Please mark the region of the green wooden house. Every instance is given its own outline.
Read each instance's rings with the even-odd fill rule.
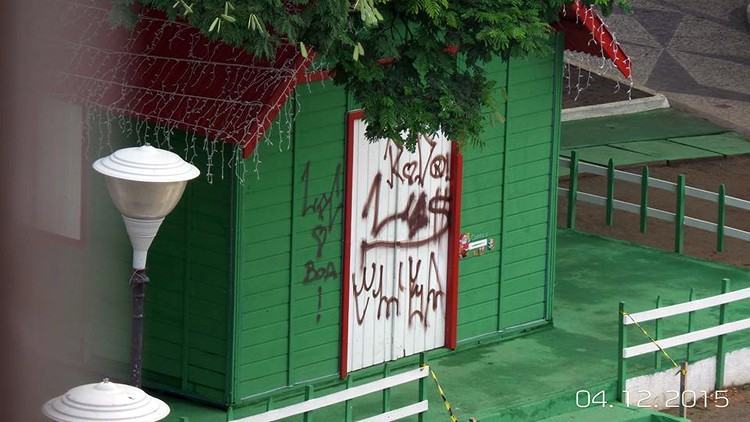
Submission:
[[[347,224],[357,224],[362,210],[347,204],[348,193],[373,179],[347,152],[355,140],[367,147],[367,140],[350,138],[353,117],[359,109],[344,89],[323,80],[298,84],[285,105],[299,108],[291,128],[289,148],[257,146],[263,164],[257,177],[200,180],[191,183],[177,209],[169,216],[153,246],[150,257],[151,278],[146,321],[145,377],[148,386],[183,393],[220,405],[234,407],[237,414],[245,413],[244,408],[276,394],[303,394],[302,385],[336,383],[349,372],[342,353],[355,347],[344,342],[349,315],[342,309],[350,284],[352,265],[344,260],[358,260],[356,253],[347,253]],[[451,204],[460,203],[460,211],[446,205],[449,215],[430,214],[444,219],[436,223],[448,227],[434,247],[442,267],[431,274],[446,280],[431,297],[425,276],[422,299],[403,293],[399,304],[371,295],[369,312],[384,321],[395,320],[396,306],[408,320],[407,312],[428,314],[428,328],[438,325],[449,334],[435,332],[419,346],[411,345],[413,352],[383,352],[355,363],[362,371],[376,370],[391,354],[413,364],[416,353],[426,350],[440,353],[506,337],[551,323],[552,287],[554,283],[554,252],[556,164],[559,130],[562,47],[558,37],[554,54],[544,57],[493,62],[487,65],[498,84],[497,101],[504,104],[507,121],[486,128],[483,147],[445,153],[459,180],[449,179]],[[459,237],[466,232],[473,241],[492,240],[495,248],[459,259]],[[417,267],[408,268],[408,258],[397,260],[402,273],[392,278],[394,262],[387,262],[384,283],[397,284],[417,275]],[[360,298],[379,289],[366,273],[365,286],[358,281],[354,289],[367,289],[349,303],[350,312],[368,305]],[[269,137],[277,139],[287,122],[276,121],[269,129]],[[401,202],[380,217],[404,210],[407,195]],[[371,341],[392,343],[397,340],[374,337]],[[422,274],[428,273],[429,261],[423,260]]]
[[[96,114],[112,120],[111,110],[174,129],[158,144],[184,154],[211,176],[191,181],[178,207],[167,217],[151,249],[149,264],[151,281],[147,297],[144,372],[145,386],[227,410],[227,420],[261,412],[272,402],[282,404],[345,387],[351,375],[361,379],[391,369],[415,365],[423,353],[429,358],[525,333],[552,323],[557,169],[564,43],[562,34],[551,35],[548,55],[486,63],[490,77],[496,81],[495,97],[506,120],[485,127],[481,147],[465,146],[461,150],[442,136],[422,137],[413,153],[386,139],[371,144],[363,135],[367,117],[349,93],[329,81],[325,72],[308,70],[310,62],[291,47],[280,50],[275,60],[259,61],[225,45],[203,39],[197,31],[154,12],[145,12],[124,54],[148,58],[148,65],[141,65],[138,80],[125,87],[128,76],[106,68],[76,67],[60,97],[107,111]],[[103,182],[86,170],[82,206],[93,217],[80,221],[90,239],[82,248],[99,248],[117,216],[106,195]],[[118,90],[82,100],[75,90],[80,80],[106,80]],[[121,123],[111,137],[124,146],[147,140]],[[120,268],[129,261],[123,230],[117,258],[106,258]],[[187,98],[201,98],[204,114],[190,113]],[[84,7],[79,16],[104,21],[99,9]],[[101,135],[101,125],[88,125],[89,141]],[[200,79],[187,87],[178,76],[191,74]],[[242,88],[247,81],[265,79],[266,85]],[[239,170],[259,163],[258,174]],[[101,42],[98,38],[85,37],[80,44]],[[170,61],[168,74],[158,60]]]

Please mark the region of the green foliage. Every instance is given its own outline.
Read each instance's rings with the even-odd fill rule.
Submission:
[[[335,82],[346,86],[367,111],[368,135],[371,139],[384,138],[400,139],[402,133],[408,134],[407,146],[413,148],[417,133],[434,133],[440,129],[451,139],[469,142],[477,141],[485,118],[499,115],[492,100],[492,83],[488,80],[482,65],[495,56],[525,55],[545,52],[549,48],[550,26],[567,0],[204,0],[139,0],[142,4],[165,11],[172,17],[185,19],[209,37],[243,48],[257,56],[271,57],[282,42],[297,45],[304,55],[314,50],[316,59],[335,71]],[[587,0],[607,13],[617,4],[626,8],[627,0]],[[116,0],[117,10],[126,9],[133,0]],[[445,51],[448,46],[457,47],[457,53],[451,54]]]

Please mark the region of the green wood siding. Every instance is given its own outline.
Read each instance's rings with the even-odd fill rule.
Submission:
[[[233,173],[225,171],[225,175],[215,174],[210,182],[204,174],[189,183],[179,204],[165,220],[150,250],[148,266],[151,282],[147,287],[144,350],[144,378],[146,385],[178,392],[216,403],[226,403],[226,390],[230,320],[228,316],[231,291],[231,222]],[[195,163],[201,170],[206,170],[205,155],[199,153]],[[186,139],[173,139],[175,151],[184,150],[180,146]],[[232,152],[229,146],[224,153],[228,157]],[[215,158],[223,151],[217,151]]]
[[[274,390],[321,380],[336,380],[340,346],[340,278],[342,246],[346,111],[356,108],[349,102],[345,91],[328,83],[315,83],[298,88],[288,107],[297,107],[298,114],[291,124],[283,118],[272,126],[269,135],[275,144],[260,146],[261,178],[247,177],[244,185],[238,185],[238,249],[236,315],[237,327],[234,364],[233,403],[248,404]],[[553,154],[554,91],[555,57],[546,58],[494,62],[489,65],[490,75],[496,82],[497,102],[508,123],[498,121],[484,130],[484,147],[465,146],[461,231],[496,239],[497,249],[483,256],[460,261],[458,329],[459,340],[465,345],[480,337],[512,330],[516,326],[547,320],[549,273],[551,197]]]
[[[548,265],[554,239],[550,237],[553,200],[556,186],[552,171],[556,163],[553,126],[555,113],[560,111],[554,106],[557,99],[553,77],[560,74],[554,70],[557,63],[555,54],[541,58],[532,58],[511,61],[508,68],[508,102],[509,116],[506,134],[505,189],[503,217],[502,249],[501,254],[502,272],[499,324],[499,330],[509,330],[513,327],[547,319],[548,286],[552,285]]]
[[[553,146],[553,128],[555,57],[551,55],[547,57],[511,61],[508,70],[508,100],[509,117],[507,126],[505,204],[503,215],[502,270],[499,328],[504,331],[520,325],[545,319],[547,294],[549,286],[548,258],[550,251],[549,227],[550,223],[550,190],[554,185],[552,178],[552,168],[556,158],[552,156]]]
[[[338,368],[340,325],[340,273],[341,269],[345,148],[345,121],[348,100],[345,91],[328,83],[315,83],[298,88],[288,107],[298,107],[298,112],[291,126],[283,119],[274,123],[269,135],[276,145],[259,147],[262,164],[259,180],[252,176],[237,191],[241,204],[238,241],[241,246],[238,255],[237,293],[238,325],[235,362],[234,402],[271,390],[336,374]],[[291,137],[290,143],[279,148],[278,141]]]
[[[464,259],[459,262],[458,331],[458,340],[461,341],[497,331],[497,317],[499,306],[500,263],[499,243],[502,227],[503,197],[505,190],[505,140],[506,122],[497,121],[494,125],[488,125],[482,136],[484,143],[483,147],[474,147],[468,146],[463,149],[463,191],[461,215],[461,232],[468,232],[474,237],[482,238],[487,237],[495,239],[498,246],[495,250],[483,256]],[[508,111],[504,104],[507,90],[507,63],[498,60],[490,64],[488,69],[489,77],[495,81],[496,102],[502,115],[507,118]]]
[[[246,405],[271,395],[297,401],[302,385],[314,383],[317,391],[325,385],[337,387],[340,346],[340,320],[346,112],[356,108],[345,91],[329,82],[319,82],[299,87],[267,134],[273,143],[258,146],[260,177],[253,173],[254,161],[248,160],[243,184],[228,170],[214,176],[210,184],[204,175],[189,184],[181,203],[165,221],[150,251],[146,310],[144,372],[145,386],[167,390],[220,405]],[[550,320],[549,300],[552,272],[555,161],[559,119],[559,86],[555,85],[562,49],[558,43],[556,56],[489,64],[490,75],[496,82],[496,104],[508,123],[497,121],[484,129],[484,147],[465,146],[461,223],[461,231],[495,239],[496,249],[484,255],[459,261],[458,338],[461,345],[472,344],[484,336],[501,336],[532,323]],[[121,224],[105,193],[103,179],[93,176],[89,191],[96,192],[89,205],[90,224],[109,228],[91,231],[89,243],[110,250],[115,237],[117,257],[96,262],[97,273],[114,272],[126,282],[130,249]],[[128,352],[127,321],[117,321],[117,343],[101,345],[103,356],[111,349]],[[183,152],[186,140],[176,135],[171,147]],[[205,171],[205,154],[197,153],[196,164]],[[117,301],[118,315],[123,315],[129,301]],[[231,147],[219,147],[217,154],[231,157]],[[374,374],[383,368],[377,366],[360,371]],[[119,365],[128,358],[120,352]],[[220,168],[215,154],[215,172]]]
[[[551,272],[548,267],[554,240],[550,238],[550,223],[554,181],[552,169],[555,164],[553,151],[556,140],[553,133],[554,115],[560,111],[554,104],[559,100],[553,81],[557,57],[562,51],[558,48],[557,54],[542,58],[514,59],[509,62],[496,62],[490,65],[490,77],[496,81],[496,99],[507,122],[488,126],[483,135],[484,148],[464,148],[464,168],[461,231],[478,238],[487,237],[496,239],[497,249],[483,256],[468,258],[460,262],[458,328],[459,342],[466,343],[485,335],[512,330],[516,326],[550,319],[547,310]]]

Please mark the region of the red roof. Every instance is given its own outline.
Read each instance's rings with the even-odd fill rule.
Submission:
[[[264,60],[221,42],[210,40],[188,23],[168,19],[163,12],[142,8],[134,30],[112,27],[108,20],[110,10],[95,0],[69,0],[63,3],[58,22],[62,23],[59,55],[65,64],[52,82],[52,92],[74,102],[102,107],[106,110],[135,117],[170,128],[177,128],[211,138],[237,144],[242,148],[244,157],[248,157],[278,113],[297,83],[304,80],[312,57],[304,58],[295,46],[285,45],[279,48],[274,59]],[[567,5],[557,28],[566,32],[566,49],[607,55],[627,78],[630,74],[630,61],[596,14],[578,1]]]
[[[281,46],[273,60],[261,60],[219,41],[211,41],[189,24],[168,19],[162,12],[145,9],[140,13],[134,30],[113,29],[108,21],[109,10],[94,0],[76,0],[68,3],[61,21],[65,23],[62,47],[66,63],[60,74],[62,79],[54,81],[53,92],[72,101],[101,106],[108,110],[129,115],[168,127],[173,127],[243,146],[243,156],[248,156],[278,113],[309,63],[294,46]]]
[[[580,0],[576,0],[565,6],[560,16],[560,21],[555,24],[555,28],[565,33],[565,48],[572,51],[576,51],[609,58],[623,75],[628,79],[631,75],[631,61],[609,30],[601,18],[592,7],[585,7]]]

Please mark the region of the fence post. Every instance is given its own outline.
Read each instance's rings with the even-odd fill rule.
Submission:
[[[387,388],[382,391],[382,413],[386,413],[386,412],[390,411],[391,399],[391,392],[390,388]],[[386,362],[384,366],[383,373],[383,378],[386,378],[390,376],[390,363]]]
[[[606,212],[605,221],[608,226],[613,226],[613,212],[614,190],[614,167],[613,160],[610,158],[608,162],[607,175],[607,189],[606,208]]]
[[[625,302],[619,302],[618,321],[618,369],[617,392],[616,391],[618,401],[622,402],[627,380],[626,375],[627,366],[623,353],[627,343],[627,335],[626,328],[624,324],[625,310]]]
[[[726,335],[722,335],[717,337],[718,339],[716,362],[716,382],[715,389],[718,390],[722,388],[724,383],[725,355],[726,343]],[[725,324],[727,317],[727,308],[728,304],[721,304],[720,309],[719,324]],[[726,278],[722,280],[722,293],[728,293],[730,290],[730,280]]]
[[[681,254],[683,253],[684,245],[684,230],[685,208],[685,175],[679,175],[676,189],[676,200],[675,223],[675,252]]]
[[[717,228],[717,247],[716,245],[717,252],[723,252],[724,248],[724,237],[725,215],[725,203],[726,189],[724,184],[721,184],[719,189],[718,196],[718,205]]]
[[[688,312],[688,333],[692,332],[694,328],[694,317],[695,311]],[[691,362],[692,343],[687,343],[686,361]],[[693,301],[695,298],[695,288],[690,289],[689,301]]]
[[[426,400],[426,387],[425,383],[426,377],[424,377],[419,379],[418,386],[418,396],[420,402]],[[424,352],[420,352],[419,357],[420,367],[424,367],[426,364],[426,357]],[[424,422],[424,412],[420,412],[418,416],[418,422]]]
[[[353,422],[353,409],[352,400],[346,400],[345,403],[345,422]],[[348,389],[352,387],[353,385],[353,376],[349,375],[346,382],[346,388]]]
[[[305,388],[305,401],[310,401],[313,397],[314,389],[313,385],[307,385]],[[303,420],[305,422],[313,422],[313,414],[312,416],[313,411],[309,411],[304,413]]]
[[[271,396],[267,399],[266,404],[266,411],[268,411],[272,410],[273,406],[273,396]]]
[[[641,191],[640,214],[640,229],[641,233],[646,233],[647,229],[648,215],[648,197],[649,175],[649,170],[648,166],[644,166],[642,170],[641,181]]]
[[[687,379],[688,363],[683,361],[680,365],[680,385],[679,390],[680,394],[679,399],[679,416],[682,418],[687,418],[687,407],[685,401],[685,393],[687,385]],[[695,396],[693,399],[695,400]]]
[[[569,184],[568,199],[567,222],[567,229],[575,229],[575,228],[578,182],[578,174],[579,166],[577,153],[574,149],[571,153],[569,164]]]
[[[656,370],[661,369],[661,355],[659,350],[654,353],[654,366]],[[660,319],[656,319],[654,325],[655,323],[654,334],[654,339],[659,341],[660,337]],[[657,296],[656,301],[656,308],[660,308],[662,304],[661,296]]]

